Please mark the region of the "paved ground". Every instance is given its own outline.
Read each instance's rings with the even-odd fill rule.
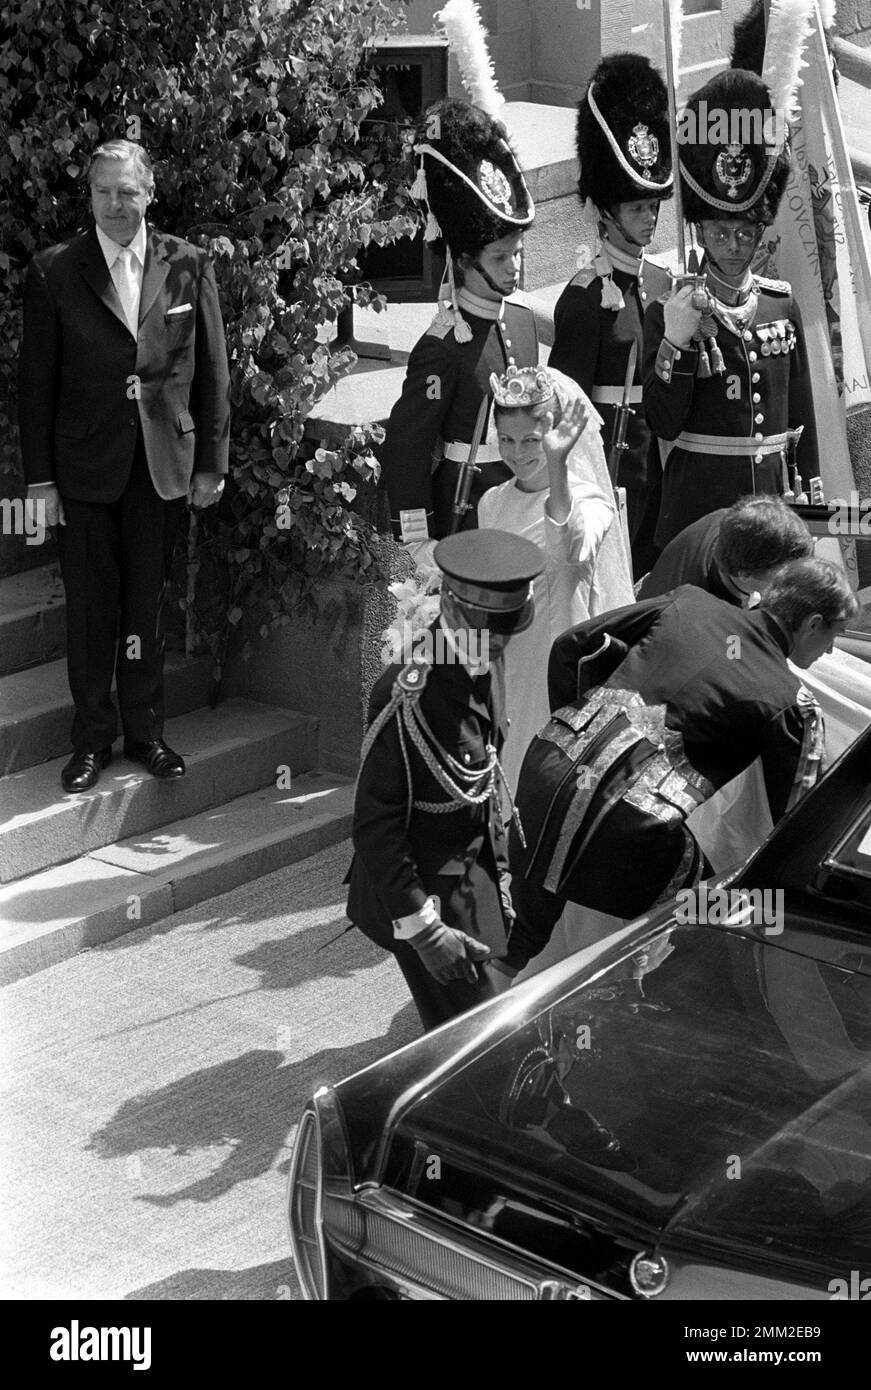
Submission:
[[[159,924],[148,927],[10,986],[0,994],[0,1047],[3,1059],[0,1108],[0,1225],[2,1248],[1,1298],[298,1299],[285,1226],[285,1195],[290,1149],[303,1102],[318,1084],[348,1075],[420,1034],[417,1017],[394,963],[355,931],[333,942],[344,926],[342,881],[349,859],[347,842]]]

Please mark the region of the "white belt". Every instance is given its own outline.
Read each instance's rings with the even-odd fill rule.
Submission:
[[[449,460],[462,463],[468,460],[470,448],[469,444],[456,441],[444,443],[443,457]],[[501,460],[500,450],[497,445],[490,444],[482,441],[477,450],[476,463],[493,463]]]
[[[787,432],[758,438],[751,437],[716,436],[683,432],[673,442],[673,446],[692,453],[711,455],[742,456],[749,454],[767,454],[781,451],[788,441]]]
[[[593,386],[591,393],[591,400],[595,403],[622,406],[624,397],[624,388],[619,386]],[[629,398],[629,404],[641,404],[643,395],[643,388],[639,385],[634,385],[630,387]]]

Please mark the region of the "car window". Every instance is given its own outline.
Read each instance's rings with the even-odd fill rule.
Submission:
[[[687,926],[667,930],[643,953],[627,957],[523,1027],[414,1107],[407,1119],[457,1149],[518,1173],[518,1182],[545,1187],[579,1212],[671,1228],[747,1238],[762,1205],[779,1186],[791,1200],[770,1204],[764,1239],[790,1259],[800,1252],[834,1271],[871,1262],[871,1223],[861,1212],[871,1186],[871,977],[726,930]]]

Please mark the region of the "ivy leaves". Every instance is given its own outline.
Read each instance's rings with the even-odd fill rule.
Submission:
[[[369,63],[375,39],[397,27],[403,8],[386,0],[309,0],[185,0],[151,0],[148,6],[68,0],[61,6],[6,0],[0,61],[0,177],[9,196],[0,213],[0,241],[8,258],[8,274],[0,289],[0,415],[7,473],[13,466],[12,398],[23,273],[33,251],[71,236],[90,222],[83,174],[95,144],[118,136],[142,140],[156,165],[155,225],[207,248],[214,261],[227,337],[232,383],[231,479],[221,506],[198,517],[197,619],[222,671],[229,643],[271,629],[304,595],[307,581],[328,572],[366,580],[376,567],[377,539],[367,514],[378,473],[375,431],[361,427],[336,448],[311,450],[304,424],[315,404],[355,365],[354,353],[336,343],[336,321],[349,302],[381,308],[382,298],[356,279],[360,251],[414,233],[417,224],[401,182],[371,135],[361,136],[361,124],[381,100]],[[280,506],[289,525],[275,524]]]

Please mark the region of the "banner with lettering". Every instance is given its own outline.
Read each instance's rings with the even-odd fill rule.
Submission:
[[[804,51],[803,83],[799,90],[800,120],[792,135],[793,167],[778,217],[764,245],[769,273],[790,282],[800,309],[809,358],[818,438],[825,442],[820,462],[826,498],[849,498],[856,485],[847,445],[846,418],[848,408],[871,402],[871,270],[828,52],[817,6],[813,6],[813,27]]]

